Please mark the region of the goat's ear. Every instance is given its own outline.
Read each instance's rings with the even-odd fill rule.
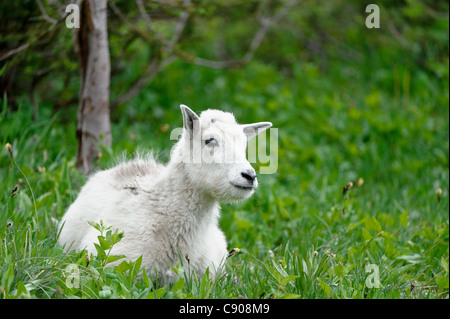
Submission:
[[[248,140],[252,139],[254,137],[272,126],[272,122],[260,122],[256,123],[241,125],[245,134],[246,135]]]
[[[194,126],[200,125],[199,124],[199,119],[198,115],[187,106],[182,104],[180,107],[182,113],[183,119],[183,125],[186,130],[191,134],[192,134],[194,130]]]

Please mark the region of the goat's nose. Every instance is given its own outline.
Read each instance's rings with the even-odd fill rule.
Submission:
[[[257,176],[254,170],[247,170],[243,172],[241,172],[241,176],[248,180],[252,185]]]

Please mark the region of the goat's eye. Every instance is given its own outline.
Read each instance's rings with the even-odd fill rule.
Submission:
[[[213,138],[208,138],[210,139],[205,140],[205,145],[212,146],[210,147],[218,146],[218,142]]]

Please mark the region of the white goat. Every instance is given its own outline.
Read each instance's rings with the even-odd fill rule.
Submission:
[[[218,226],[220,211],[219,203],[233,202],[250,197],[257,186],[256,173],[246,158],[246,145],[248,140],[271,126],[271,122],[263,122],[239,126],[232,114],[216,110],[205,110],[199,118],[188,106],[181,105],[184,126],[181,137],[172,150],[170,160],[166,166],[157,162],[151,158],[134,160],[97,173],[90,178],[61,220],[59,241],[67,249],[86,250],[96,254],[94,243],[98,243],[99,232],[87,223],[102,221],[125,234],[124,238],[112,248],[111,255],[126,255],[127,260],[134,260],[143,255],[142,264],[150,274],[155,275],[155,269],[161,282],[170,282],[174,280],[171,268],[187,253],[191,269],[201,276],[208,266],[212,275],[220,269],[227,255],[227,246],[225,236]]]

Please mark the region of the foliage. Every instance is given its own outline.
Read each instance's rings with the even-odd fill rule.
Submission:
[[[2,146],[0,153],[0,296],[7,298],[449,298],[449,171],[448,18],[448,3],[409,0],[401,5],[387,0],[382,3],[381,30],[369,30],[364,27],[364,9],[360,2],[338,1],[315,7],[311,1],[301,2],[303,10],[293,11],[287,20],[272,30],[254,60],[242,69],[216,70],[195,66],[179,60],[170,65],[135,98],[113,110],[113,148],[103,148],[98,163],[100,168],[109,168],[124,151],[129,158],[138,149],[154,149],[162,161],[167,161],[171,146],[170,131],[181,124],[178,105],[183,103],[198,111],[211,107],[233,111],[240,122],[271,120],[278,129],[278,171],[271,175],[259,175],[260,187],[253,198],[237,205],[223,205],[221,223],[230,247],[239,247],[241,251],[227,260],[227,274],[216,279],[198,278],[190,272],[183,255],[173,269],[181,276],[174,285],[162,286],[141,267],[141,259],[130,261],[115,260],[118,265],[108,263],[116,258],[108,253],[122,235],[104,225],[94,224],[101,238],[96,257],[84,251],[67,253],[56,243],[58,222],[87,179],[75,169],[76,137],[76,108],[55,111],[48,96],[73,96],[77,87],[63,84],[67,72],[55,71],[47,89],[38,88],[39,115],[32,121],[33,108],[25,90],[19,89],[14,109],[8,103],[9,93],[2,96],[0,116],[0,144],[11,143],[11,153]],[[218,33],[224,26],[212,7],[206,6],[202,22],[191,32],[211,45],[191,48],[203,56],[222,53]],[[150,50],[141,40],[136,40],[127,48],[135,55],[120,62],[120,72],[114,73],[113,96],[122,84],[134,81]],[[230,40],[246,35],[254,25],[246,22],[246,13],[230,9],[229,21],[235,22],[222,37]],[[374,271],[369,265],[378,266],[380,287],[370,285]],[[114,55],[121,44],[116,37],[110,44]],[[242,48],[231,45],[227,54],[234,55]],[[28,60],[22,67],[36,66]],[[11,60],[3,72],[15,64]]]

